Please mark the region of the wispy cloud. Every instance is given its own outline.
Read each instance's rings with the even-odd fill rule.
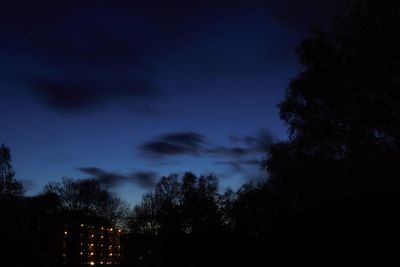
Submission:
[[[204,149],[205,141],[205,137],[199,133],[191,132],[183,132],[179,133],[175,133],[167,134],[163,135],[156,139],[150,141],[141,145],[140,148],[143,154],[149,157],[160,158],[167,156],[174,155],[182,155],[187,154],[196,155],[202,153]]]
[[[160,89],[149,81],[138,79],[132,79],[118,82],[106,79],[102,81],[97,80],[92,77],[87,77],[80,80],[77,74],[74,78],[70,77],[69,79],[59,78],[50,78],[52,79],[38,77],[32,78],[26,78],[25,81],[29,83],[31,92],[40,100],[48,106],[58,111],[69,112],[76,113],[107,105],[128,103],[128,101],[132,104],[142,103],[159,97],[162,93]]]
[[[187,156],[206,157],[212,160],[214,164],[227,166],[233,172],[248,173],[249,168],[258,171],[262,159],[269,150],[269,146],[278,140],[271,130],[261,129],[252,135],[246,135],[240,136],[234,135],[227,139],[230,145],[220,145],[214,144],[203,135],[199,133],[189,132],[174,133],[162,135],[150,141],[143,144],[139,147],[141,154],[146,156],[150,160],[170,160],[175,157],[182,156]],[[255,175],[253,170],[251,175]]]
[[[119,173],[106,171],[100,168],[94,167],[80,167],[79,170],[91,176],[90,178],[96,178],[100,183],[109,188],[116,187],[124,183],[131,183],[143,188],[146,189],[152,188],[155,184],[159,175],[155,172],[151,171],[139,171],[132,173],[124,175]]]

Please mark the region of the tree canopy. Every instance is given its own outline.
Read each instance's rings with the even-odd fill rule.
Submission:
[[[281,117],[289,128],[289,141],[273,145],[264,166],[270,171],[270,182],[292,207],[303,206],[323,200],[353,197],[368,194],[395,195],[398,189],[398,178],[397,163],[400,158],[400,5],[398,1],[370,1],[354,1],[346,7],[344,14],[336,19],[329,31],[316,29],[311,37],[303,41],[297,49],[302,68],[299,74],[291,80],[284,99],[279,105]]]
[[[111,193],[105,188],[95,179],[80,179],[76,180],[64,177],[61,182],[52,182],[46,185],[43,191],[44,194],[53,194],[57,196],[60,202],[61,208],[62,210],[81,213],[85,216],[94,216],[99,218],[103,218],[112,223],[121,223],[127,209],[125,203],[116,196]]]
[[[130,225],[131,229],[136,232],[169,233],[194,233],[203,232],[222,225],[222,219],[219,207],[219,202],[220,196],[218,192],[218,180],[216,176],[212,175],[198,177],[192,173],[186,172],[180,180],[178,175],[174,174],[164,177],[158,182],[153,191],[148,193],[143,196],[142,202],[134,207]]]

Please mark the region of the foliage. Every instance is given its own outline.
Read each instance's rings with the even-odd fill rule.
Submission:
[[[215,175],[201,176],[200,178],[189,172],[184,174],[181,181],[177,174],[172,174],[166,177],[162,177],[155,187],[154,191],[148,193],[143,196],[142,202],[134,207],[130,222],[130,227],[134,232],[161,233],[197,233],[213,227],[219,227],[222,223],[221,215],[218,202],[220,197],[218,193],[218,179]]]
[[[15,173],[13,169],[12,162],[11,154],[9,148],[3,144],[0,148],[0,199],[6,199],[18,197],[22,196],[24,192],[23,184],[15,179]]]
[[[290,82],[285,98],[279,105],[281,117],[289,127],[290,138],[287,142],[276,144],[272,147],[264,166],[269,170],[271,186],[279,191],[281,203],[286,202],[286,209],[299,209],[323,202],[376,194],[381,195],[397,193],[398,185],[396,162],[400,159],[400,33],[400,4],[396,1],[358,1],[348,6],[345,14],[338,18],[330,31],[315,30],[312,37],[303,41],[297,51],[303,67],[301,72]]]
[[[103,188],[97,180],[93,179],[88,179],[74,180],[71,178],[64,177],[61,182],[52,182],[45,186],[43,194],[54,194],[58,196],[62,209],[68,211],[77,211],[81,212],[86,216],[96,216],[102,218],[104,218],[113,223],[121,223],[121,221],[125,215],[126,211],[126,204],[117,197],[110,193],[107,189]]]

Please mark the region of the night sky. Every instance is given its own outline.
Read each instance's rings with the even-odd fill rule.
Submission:
[[[286,130],[279,118],[277,105],[283,97],[289,80],[301,70],[294,49],[298,43],[308,35],[310,22],[325,26],[338,9],[338,1],[296,0],[232,1],[17,1],[0,4],[0,115],[0,141],[11,148],[16,177],[24,182],[28,195],[36,194],[50,181],[59,181],[62,176],[77,178],[96,178],[127,201],[134,204],[162,175],[192,171],[198,175],[213,172],[220,178],[221,188],[229,186],[235,189],[250,179],[264,179],[268,175],[260,169],[259,164],[272,142],[287,139]]]

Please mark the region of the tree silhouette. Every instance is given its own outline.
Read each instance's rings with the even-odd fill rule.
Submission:
[[[157,183],[153,191],[144,195],[141,202],[134,207],[130,218],[129,227],[132,233],[130,250],[137,255],[131,259],[136,264],[146,263],[153,266],[157,266],[170,264],[174,266],[193,266],[211,259],[216,251],[215,247],[219,238],[220,230],[225,226],[222,219],[223,209],[222,199],[218,192],[218,177],[211,175],[198,177],[191,172],[187,172],[181,177],[175,174],[164,177]],[[148,240],[139,244],[136,240]],[[151,263],[151,259],[158,259]],[[215,241],[214,245],[211,241]],[[139,263],[137,259],[141,259]]]
[[[22,196],[24,192],[23,184],[15,179],[15,173],[12,166],[12,160],[10,150],[8,147],[2,144],[0,148],[0,199],[14,198]]]
[[[265,164],[271,175],[271,183],[286,194],[286,199],[291,199],[291,207],[298,207],[323,199],[344,198],[372,194],[396,194],[398,186],[396,163],[400,158],[400,39],[400,4],[396,1],[371,1],[358,1],[348,6],[345,14],[337,19],[330,32],[315,30],[313,36],[300,44],[297,51],[303,67],[301,72],[290,82],[285,98],[280,104],[280,115],[288,126],[290,137],[288,142],[274,145]]]
[[[400,157],[400,3],[396,1],[351,1],[342,16],[338,17],[329,31],[315,30],[312,37],[303,41],[297,50],[302,66],[300,73],[290,82],[284,99],[280,104],[280,115],[289,129],[289,140],[272,146],[264,164],[270,175],[268,185],[272,190],[280,214],[287,214],[293,223],[289,229],[281,232],[291,233],[290,241],[307,239],[309,243],[320,244],[311,248],[314,252],[325,253],[331,249],[334,242],[341,242],[341,249],[350,249],[354,247],[379,255],[383,250],[390,251],[391,249],[384,240],[396,232],[398,220],[397,204],[399,200],[399,172],[397,167]],[[307,249],[299,245],[296,249],[305,253]]]
[[[59,199],[61,207],[64,211],[78,212],[85,216],[93,216],[104,219],[113,224],[121,224],[126,215],[127,209],[126,204],[116,196],[112,194],[95,179],[86,179],[74,180],[71,178],[64,177],[61,182],[51,182],[44,187],[43,194],[55,194]]]

